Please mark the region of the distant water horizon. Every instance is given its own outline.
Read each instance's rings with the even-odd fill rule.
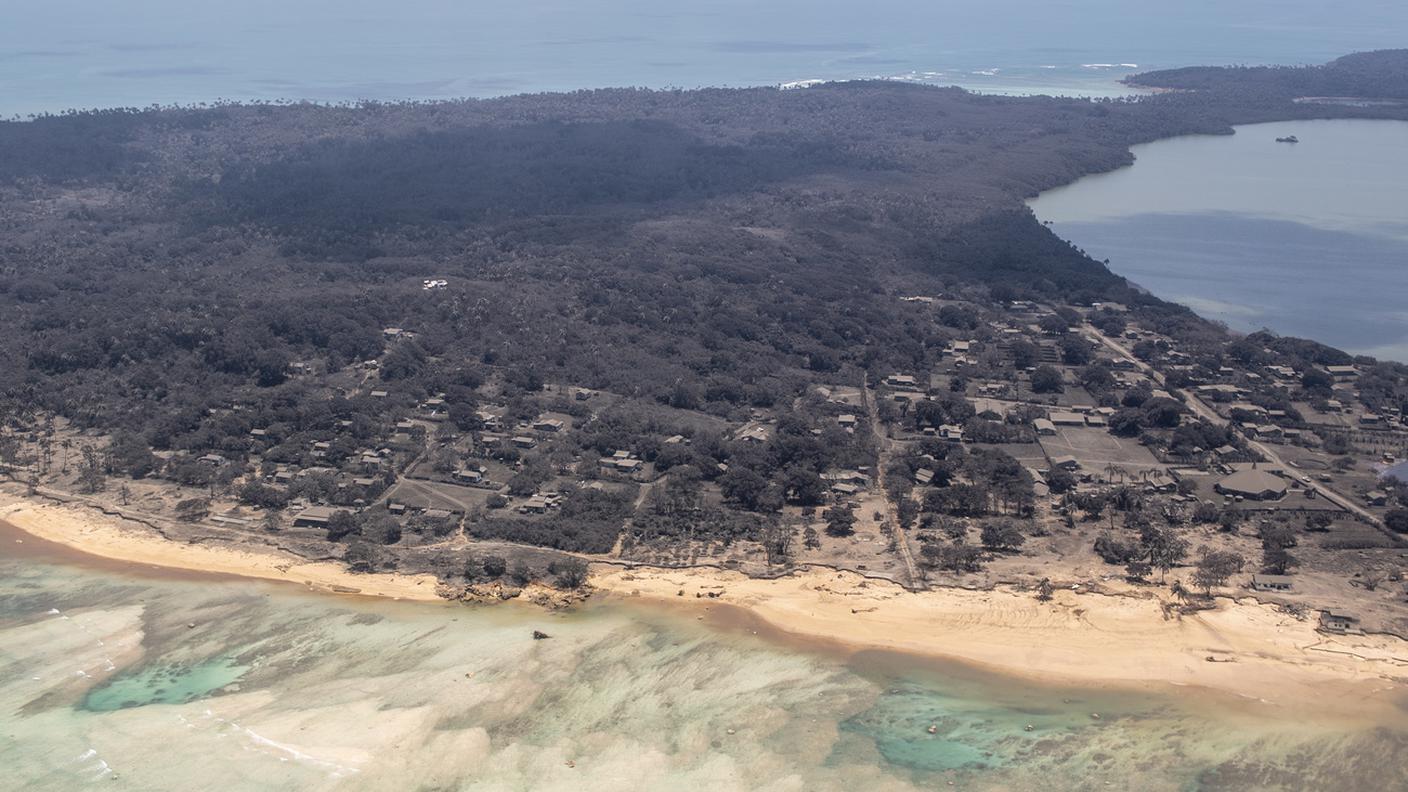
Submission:
[[[218,6],[173,0],[52,0],[9,15],[0,30],[0,118],[79,109],[240,101],[432,100],[611,87],[681,88],[778,85],[816,80],[885,79],[962,87],[988,93],[1114,96],[1133,92],[1118,81],[1136,71],[1202,64],[1321,63],[1352,51],[1401,46],[1408,40],[1408,4],[1368,0],[1343,5],[1292,0],[1190,1],[1173,4],[1094,0],[1072,3],[1002,0],[933,3],[916,0],[874,0],[868,3],[820,4],[806,0],[701,0],[682,7],[666,7],[653,0],[543,0],[531,3],[459,3],[442,0],[255,0]]]
[[[1095,176],[1046,192],[1028,204],[1060,236],[1143,288],[1245,333],[1263,329],[1326,343],[1350,352],[1408,363],[1408,197],[1408,121],[1318,120],[1240,126],[1232,136],[1187,136],[1133,147],[1134,166]],[[1278,143],[1275,139],[1295,135],[1300,143]]]

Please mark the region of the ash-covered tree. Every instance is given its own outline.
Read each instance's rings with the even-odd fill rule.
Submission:
[[[1041,394],[1059,393],[1063,391],[1063,380],[1061,371],[1050,365],[1037,366],[1031,376],[1031,386],[1034,392]]]
[[[359,525],[353,514],[346,510],[338,510],[331,515],[326,526],[327,540],[337,542],[343,540],[345,537],[359,533]]]
[[[581,559],[568,557],[555,560],[548,565],[548,573],[553,576],[555,585],[559,588],[573,590],[581,588],[587,582],[589,570],[587,562]]]
[[[1210,596],[1212,588],[1222,586],[1234,575],[1242,571],[1245,565],[1245,559],[1239,554],[1232,551],[1217,550],[1202,545],[1199,549],[1199,556],[1192,579],[1194,584],[1204,589],[1205,594]]]
[[[980,539],[984,547],[991,551],[1008,551],[1017,549],[1025,542],[1026,538],[1017,525],[1012,520],[1001,520],[989,523],[982,528],[980,535]]]
[[[854,525],[856,521],[854,510],[850,505],[836,505],[824,512],[823,517],[827,520],[826,531],[828,535],[835,537],[846,537],[854,534]]]

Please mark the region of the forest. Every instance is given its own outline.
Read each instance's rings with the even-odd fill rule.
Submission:
[[[1274,98],[1335,97],[1387,100],[1408,100],[1408,50],[1384,50],[1351,54],[1322,65],[1292,66],[1191,67],[1143,73],[1126,80],[1133,85],[1190,91],[1215,91]]]

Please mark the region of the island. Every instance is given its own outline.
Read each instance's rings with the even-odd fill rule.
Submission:
[[[1399,51],[1351,56],[1320,68],[1180,70],[1131,78],[1160,92],[1127,99],[1001,97],[885,81],[811,84],[793,89],[603,90],[439,103],[244,104],[71,112],[0,124],[0,417],[0,517],[32,535],[108,557],[286,580],[333,592],[481,602],[522,597],[560,608],[592,592],[738,606],[791,631],[1001,664],[1005,645],[1036,638],[1071,642],[1049,672],[1206,681],[1233,674],[1182,662],[1275,659],[1307,685],[1306,666],[1341,680],[1386,675],[1408,629],[1403,580],[1408,524],[1408,367],[1269,332],[1239,335],[1132,285],[1043,226],[1022,202],[1043,190],[1130,164],[1133,144],[1269,120],[1407,117],[1408,58]],[[1094,649],[1090,619],[1114,619],[1113,666],[1071,661]],[[1186,618],[1239,636],[1216,655],[1177,626]],[[937,633],[976,614],[983,628],[970,644]],[[1305,648],[1323,638],[1382,667]]]

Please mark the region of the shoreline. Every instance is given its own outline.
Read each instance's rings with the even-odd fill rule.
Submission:
[[[90,508],[37,502],[17,496],[0,495],[0,523],[31,537],[92,558],[160,570],[291,583],[316,592],[419,601],[446,601],[435,592],[439,581],[430,574],[373,573],[355,574],[334,562],[305,560],[284,552],[262,548],[241,548],[225,544],[185,544],[166,538],[142,523],[93,512]]]
[[[829,569],[803,568],[783,578],[761,579],[714,568],[666,569],[594,564],[590,584],[601,599],[668,610],[722,629],[763,634],[774,640],[847,657],[870,651],[892,652],[922,660],[956,662],[984,671],[1055,685],[1138,688],[1185,688],[1212,691],[1280,709],[1315,705],[1317,713],[1361,714],[1368,708],[1395,708],[1395,698],[1408,703],[1408,641],[1389,635],[1333,636],[1317,633],[1313,617],[1301,620],[1250,598],[1219,598],[1216,610],[1165,618],[1161,590],[1142,588],[1108,594],[1057,589],[1051,602],[1038,602],[1032,594],[1002,587],[984,591],[950,587],[913,593],[893,583]],[[143,525],[77,507],[0,497],[0,525],[41,542],[86,561],[114,562],[109,568],[294,583],[318,593],[446,603],[432,574],[352,573],[332,562],[308,562],[283,552],[174,542]]]
[[[849,655],[878,650],[922,659],[957,662],[984,671],[1044,684],[1109,688],[1182,689],[1229,694],[1249,703],[1294,710],[1311,704],[1318,714],[1360,715],[1369,708],[1396,708],[1395,698],[1408,703],[1408,642],[1391,635],[1331,636],[1316,632],[1314,616],[1302,621],[1250,598],[1219,598],[1216,610],[1165,619],[1162,598],[1149,589],[1103,594],[1057,590],[1051,603],[1038,603],[1033,594],[1005,588],[974,590],[953,587],[916,592],[852,573],[811,569],[770,581],[717,570],[635,569],[613,570],[592,576],[596,589],[624,602],[649,603],[698,615],[734,627],[775,633],[779,639]]]

